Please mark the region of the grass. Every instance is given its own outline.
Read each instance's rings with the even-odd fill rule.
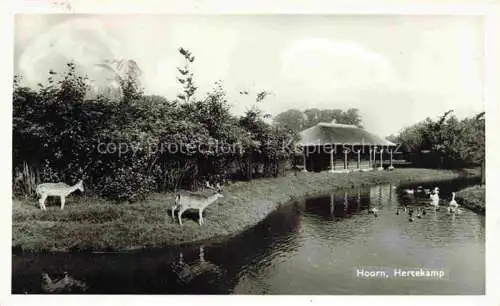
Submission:
[[[185,244],[212,239],[225,238],[239,233],[263,220],[266,216],[283,204],[300,197],[340,189],[390,183],[420,182],[453,179],[465,174],[448,170],[415,169],[397,169],[393,171],[357,172],[348,174],[314,173],[300,173],[283,177],[260,179],[249,182],[237,182],[225,187],[224,193],[225,197],[218,200],[205,210],[205,224],[200,227],[197,222],[197,212],[190,214],[186,212],[183,216],[183,228],[171,219],[170,208],[173,202],[173,194],[155,194],[145,201],[138,203],[127,203],[117,204],[100,199],[73,196],[68,199],[64,210],[60,211],[58,202],[47,207],[47,212],[40,211],[35,200],[13,200],[13,229],[12,246],[14,251],[29,251],[33,252],[52,251],[120,251],[145,248],[159,248],[179,244]]]
[[[472,186],[459,191],[456,194],[456,198],[457,202],[463,206],[468,208],[478,213],[485,214],[485,202],[486,204],[485,195],[485,186],[475,185],[477,186]]]

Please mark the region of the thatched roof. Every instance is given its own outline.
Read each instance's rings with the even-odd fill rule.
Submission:
[[[328,145],[335,144],[340,145],[344,144],[353,145],[366,145],[389,146],[395,146],[396,144],[381,137],[375,135],[365,130],[354,125],[349,125],[333,123],[320,123],[299,133],[300,138],[299,145],[305,146],[320,145]]]

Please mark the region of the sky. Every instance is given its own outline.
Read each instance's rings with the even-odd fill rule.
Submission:
[[[107,59],[134,59],[143,71],[143,84],[146,93],[162,95],[173,100],[181,89],[177,81],[177,67],[183,63],[178,47],[188,48],[196,58],[192,66],[198,97],[202,97],[213,88],[216,81],[222,81],[234,114],[239,115],[255,104],[255,93],[264,89],[273,92],[258,106],[272,116],[292,108],[303,110],[311,107],[344,109],[359,108],[366,129],[382,136],[387,136],[428,117],[435,118],[451,108],[460,119],[485,110],[483,93],[484,51],[483,22],[478,16],[426,16],[294,15],[56,15],[21,15],[15,17],[14,73],[21,73],[26,83],[31,86],[45,80],[50,68],[60,72],[68,60],[73,60],[87,72],[91,79],[100,79],[92,65]],[[244,97],[238,93],[244,89],[252,94]]]

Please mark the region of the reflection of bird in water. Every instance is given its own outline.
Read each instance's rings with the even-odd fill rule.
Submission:
[[[192,264],[188,264],[184,262],[182,253],[181,252],[179,262],[172,265],[172,269],[177,275],[180,282],[185,284],[202,275],[214,273],[212,274],[222,275],[222,270],[218,266],[210,262],[205,260],[204,255],[204,247],[200,245],[200,250],[199,261]]]
[[[412,209],[411,207],[408,212],[409,216],[411,217],[413,215],[414,211],[413,207]]]
[[[88,290],[88,286],[82,281],[77,280],[69,275],[68,272],[64,272],[64,277],[58,281],[54,282],[47,273],[42,273],[42,283],[41,288],[44,293],[65,293],[84,292]]]
[[[422,213],[420,208],[417,208],[417,218],[421,218],[422,217]]]

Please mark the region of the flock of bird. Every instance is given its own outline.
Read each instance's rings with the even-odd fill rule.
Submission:
[[[432,211],[440,211],[440,206],[439,187],[435,187],[433,190],[429,189],[424,189],[421,185],[415,189],[404,189],[405,194],[413,196],[413,195],[417,195],[427,197],[430,201],[428,205]],[[417,218],[422,218],[422,216],[427,214],[428,211],[426,207],[418,207],[416,208],[410,207],[405,203],[403,207],[397,207],[396,211],[396,215],[400,215],[402,212],[409,214],[409,221],[412,222]],[[451,200],[448,204],[447,211],[451,214],[458,214],[462,213],[462,209],[459,206],[455,199],[455,192],[452,192],[452,196]],[[378,216],[379,210],[375,207],[369,209],[368,213],[372,214],[376,217]]]

